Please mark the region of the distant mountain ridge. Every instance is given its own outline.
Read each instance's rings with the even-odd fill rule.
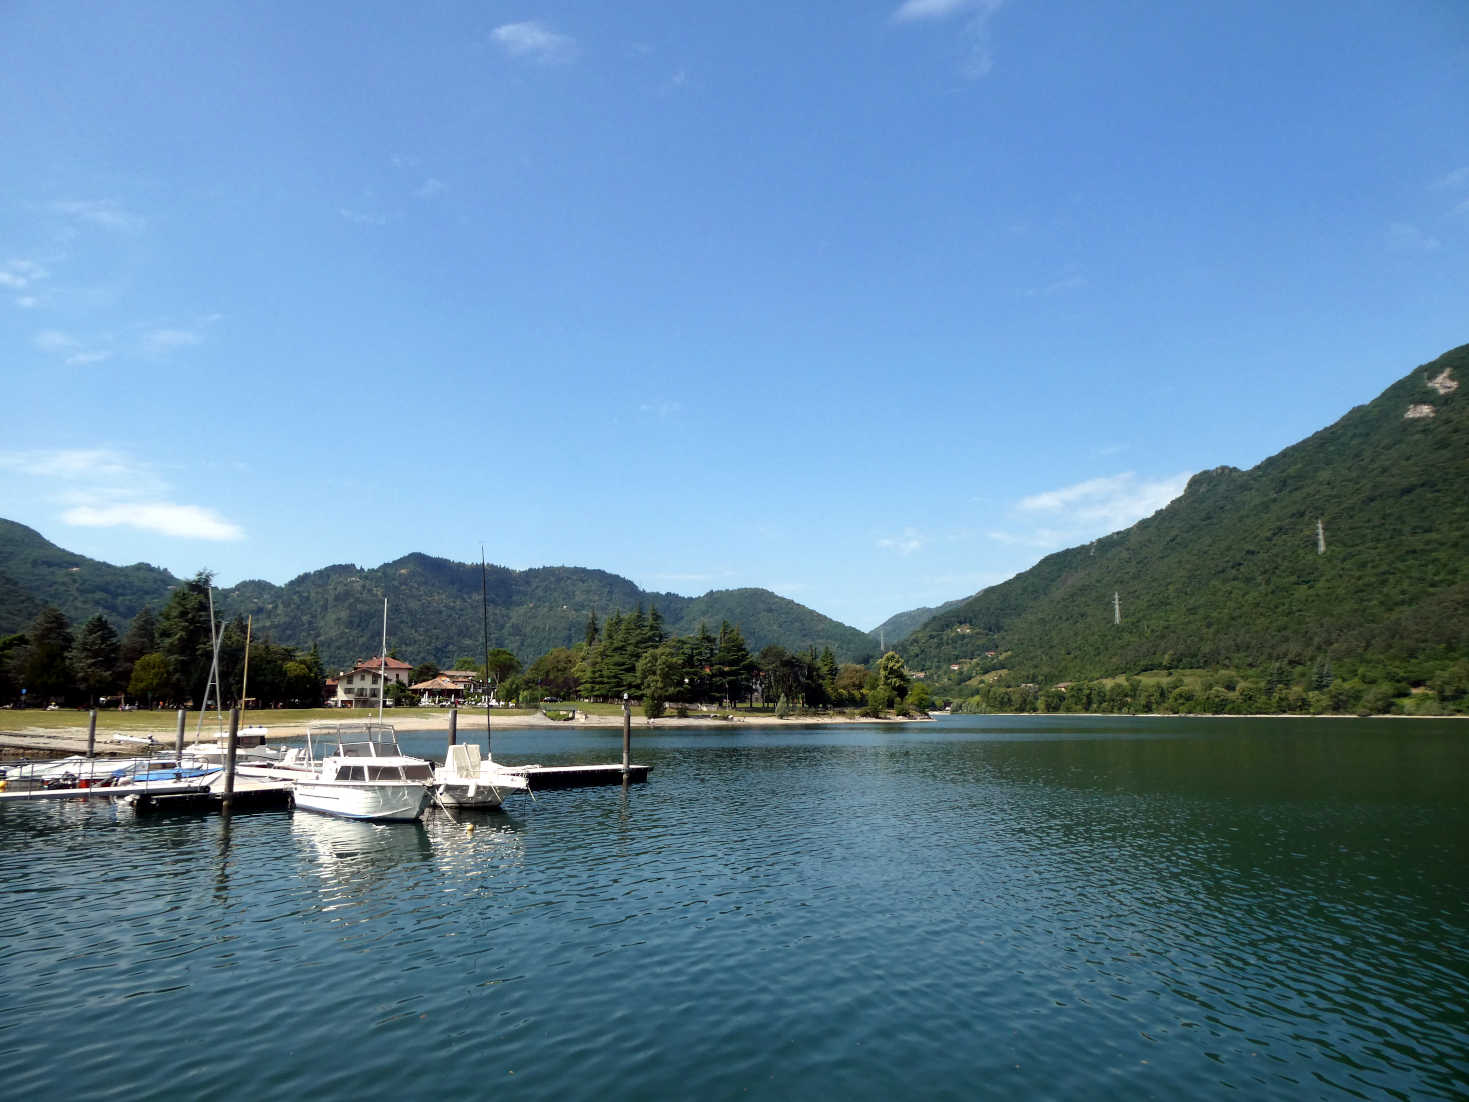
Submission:
[[[413,661],[446,664],[456,657],[478,654],[482,647],[481,566],[416,553],[368,570],[349,564],[328,566],[299,576],[283,586],[254,579],[215,591],[221,616],[253,616],[256,634],[269,634],[276,642],[306,648],[316,643],[328,668],[343,667],[378,650],[383,596],[389,599],[389,647]],[[646,592],[627,579],[599,570],[575,567],[545,567],[519,571],[490,565],[485,572],[491,646],[508,648],[526,664],[550,649],[583,639],[590,614],[604,622],[611,612],[657,608],[669,633],[691,635],[703,621],[716,633],[723,619],[739,626],[752,652],[774,642],[792,651],[830,647],[841,661],[866,661],[874,647],[866,634],[762,588],[715,591],[696,597]],[[119,567],[65,551],[24,525],[0,518],[0,635],[23,631],[46,604],[55,604],[76,625],[100,611],[121,631],[145,604],[158,611],[181,579],[148,564]]]
[[[910,667],[958,677],[1002,665],[1020,678],[1042,684],[1164,669],[1294,665],[1373,656],[1400,669],[1416,661],[1440,664],[1469,656],[1469,392],[1469,344],[1413,371],[1339,421],[1244,472],[1225,466],[1194,475],[1181,498],[1122,532],[1047,556],[1030,569],[930,619],[898,647]]]
[[[915,608],[894,614],[877,627],[872,629],[867,633],[870,638],[879,642],[880,647],[893,647],[931,619],[964,603],[970,597],[961,597],[936,606]]]

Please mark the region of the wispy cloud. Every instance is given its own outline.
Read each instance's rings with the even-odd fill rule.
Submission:
[[[53,200],[45,206],[55,214],[117,232],[132,233],[142,232],[147,222],[142,216],[123,207],[118,201],[111,199],[94,200]]]
[[[351,223],[363,225],[380,226],[386,225],[388,219],[383,215],[351,208],[341,207],[339,211],[340,216]]]
[[[25,290],[35,283],[46,278],[48,274],[44,268],[32,261],[25,259],[14,259],[0,265],[0,287],[15,290]]]
[[[569,36],[555,32],[535,20],[501,25],[492,32],[494,41],[511,56],[548,64],[571,62],[577,57],[579,50],[576,40]]]
[[[165,355],[176,349],[200,345],[204,339],[201,333],[193,329],[173,328],[157,328],[147,331],[143,336],[143,346],[146,353],[155,357]]]
[[[1057,277],[1042,285],[1026,289],[1024,293],[1025,297],[1050,297],[1082,289],[1088,286],[1088,279],[1074,266],[1067,266]]]
[[[1386,244],[1389,251],[1400,253],[1423,253],[1434,252],[1442,248],[1442,242],[1413,224],[1404,222],[1395,222],[1389,225],[1386,234]]]
[[[657,401],[640,403],[639,409],[641,413],[656,416],[662,419],[671,419],[681,415],[684,407],[680,401],[667,399]]]
[[[36,333],[32,339],[33,344],[40,352],[62,359],[67,365],[82,366],[102,362],[111,357],[112,352],[106,341],[85,341],[67,332],[54,329],[46,329]]]
[[[446,187],[438,178],[428,177],[414,190],[414,195],[419,198],[426,199],[435,197],[445,191]]]
[[[918,531],[911,527],[905,527],[901,535],[878,538],[877,545],[879,549],[894,551],[900,555],[907,556],[921,550],[924,545],[924,539]]]
[[[6,481],[25,480],[24,492],[34,491],[62,507],[59,518],[65,524],[81,527],[130,527],[174,538],[213,541],[233,541],[245,538],[243,529],[210,508],[173,501],[170,487],[151,465],[113,449],[64,449],[0,452],[0,468],[10,476]]]
[[[1433,181],[1429,186],[1434,190],[1458,190],[1469,186],[1469,164],[1455,169]]]
[[[989,25],[995,13],[1002,7],[1005,0],[906,0],[893,12],[892,21],[899,24],[932,23],[953,20],[958,22],[965,51],[960,71],[969,79],[977,79],[986,75],[994,67],[990,41]]]
[[[1072,545],[1127,527],[1161,509],[1183,492],[1191,473],[1185,472],[1162,478],[1140,478],[1134,471],[1091,479],[1060,488],[1024,497],[1013,506],[1010,528],[988,531],[989,539],[1003,544],[1048,549]]]
[[[64,523],[79,527],[130,527],[176,538],[221,542],[237,541],[244,538],[244,532],[239,526],[224,519],[213,510],[200,506],[165,503],[128,503],[108,505],[79,505],[66,510],[60,516]]]

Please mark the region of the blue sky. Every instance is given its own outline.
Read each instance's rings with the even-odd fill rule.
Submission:
[[[332,562],[374,566],[412,551],[524,567],[567,564],[611,570],[657,592],[764,586],[856,627],[977,591],[1060,549],[1125,526],[1167,503],[1194,471],[1227,463],[1245,468],[1331,422],[1416,365],[1469,338],[1469,6],[1459,1],[1206,3],[937,0],[830,3],[41,3],[0,4],[0,344],[6,376],[0,512],[89,557],[280,582]]]

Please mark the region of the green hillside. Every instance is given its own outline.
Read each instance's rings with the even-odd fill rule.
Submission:
[[[920,607],[895,614],[867,633],[870,639],[890,648],[896,645],[934,617],[965,603],[970,598],[959,598],[934,607]]]
[[[899,647],[909,666],[947,677],[957,663],[961,682],[988,670],[1004,669],[1011,681],[1040,685],[1161,670],[1205,669],[1296,670],[1325,662],[1357,669],[1375,664],[1412,683],[1469,655],[1469,394],[1468,344],[1407,375],[1370,403],[1247,471],[1221,467],[1195,475],[1179,500],[1123,532],[1048,556],[1029,570],[930,620]],[[1318,520],[1324,528],[1325,553],[1318,553]],[[1114,593],[1120,605],[1121,624],[1114,623]]]
[[[337,564],[304,574],[282,586],[254,579],[216,592],[216,605],[223,617],[253,616],[255,632],[303,649],[316,644],[328,669],[346,665],[379,649],[383,596],[389,599],[389,647],[406,658],[446,665],[458,656],[477,655],[482,647],[481,567],[416,553],[372,569]],[[873,647],[865,634],[764,589],[717,590],[696,598],[644,591],[627,579],[599,570],[571,567],[547,567],[518,571],[490,565],[485,572],[491,647],[505,647],[527,664],[551,649],[581,640],[593,610],[603,622],[612,612],[657,607],[670,633],[692,635],[703,621],[716,633],[724,619],[739,626],[754,651],[774,642],[793,651],[830,647],[840,661],[865,661]],[[24,525],[0,520],[0,635],[24,631],[44,605],[55,604],[75,626],[100,611],[120,632],[146,603],[158,612],[179,580],[152,565],[117,567],[65,551]]]
[[[143,563],[119,567],[69,552],[51,543],[31,528],[0,518],[0,636],[24,630],[46,604],[58,607],[75,625],[100,612],[121,629],[145,603],[158,610],[178,581],[168,571]]]

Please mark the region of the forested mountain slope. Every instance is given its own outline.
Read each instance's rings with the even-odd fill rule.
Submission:
[[[389,598],[389,648],[415,662],[432,661],[442,665],[482,651],[481,567],[414,553],[373,569],[338,564],[304,574],[283,586],[253,579],[215,593],[221,617],[254,616],[254,631],[279,643],[308,648],[316,644],[327,667],[336,668],[378,651],[383,597]],[[604,621],[612,612],[657,607],[667,632],[692,635],[703,621],[716,633],[723,619],[739,626],[753,651],[775,642],[793,651],[830,647],[840,661],[865,660],[874,648],[865,634],[764,589],[717,590],[696,598],[644,591],[627,579],[597,569],[548,567],[518,571],[491,565],[485,570],[490,646],[508,648],[527,664],[550,649],[583,640],[590,614]],[[178,580],[166,571],[143,564],[120,568],[65,551],[26,526],[0,519],[0,635],[23,631],[45,605],[56,604],[76,626],[100,611],[120,632],[145,604],[159,611]]]
[[[951,663],[969,671],[1000,666],[1039,684],[1160,669],[1246,667],[1348,659],[1452,661],[1469,655],[1469,349],[1467,344],[1414,371],[1334,424],[1246,471],[1223,467],[1196,474],[1180,499],[1134,526],[1086,545],[1051,554],[1029,570],[931,619],[898,648],[911,667],[948,674]],[[1318,520],[1324,532],[1325,552],[1318,552]],[[1114,594],[1120,604],[1121,624],[1114,623]]]
[[[121,629],[145,603],[158,610],[179,580],[163,569],[142,563],[121,567],[87,558],[57,547],[30,527],[0,518],[0,636],[23,631],[45,605],[56,605],[74,625],[100,612]]]

